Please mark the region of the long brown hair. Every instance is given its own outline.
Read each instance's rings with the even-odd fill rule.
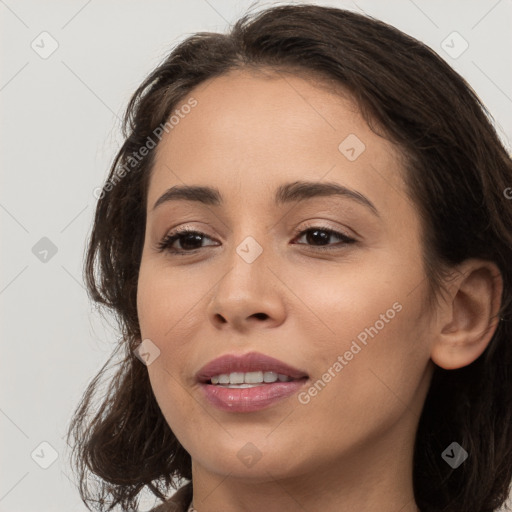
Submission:
[[[199,83],[234,69],[284,69],[323,77],[327,83],[341,86],[355,100],[369,125],[399,147],[405,163],[407,189],[422,218],[424,263],[431,290],[437,293],[442,285],[443,269],[473,257],[494,261],[500,269],[504,284],[499,325],[487,349],[474,363],[456,370],[444,370],[436,366],[420,420],[415,444],[413,481],[416,502],[423,512],[495,512],[506,501],[512,476],[512,333],[511,326],[512,264],[512,202],[504,192],[512,186],[512,162],[494,130],[491,117],[467,82],[427,46],[379,20],[340,9],[303,4],[272,7],[261,12],[243,15],[226,34],[198,33],[181,42],[136,90],[127,107],[123,128],[125,142],[114,159],[107,182],[100,194],[86,254],[84,274],[90,297],[117,317],[120,334],[116,351],[88,387],[71,421],[67,443],[73,443],[73,461],[79,476],[81,497],[90,509],[109,510],[120,504],[124,510],[136,508],[141,490],[146,487],[163,500],[174,486],[173,479],[191,479],[191,459],[167,424],[153,395],[146,368],[133,354],[141,339],[136,303],[137,282],[145,231],[147,189],[155,151],[140,158],[140,150],[151,139],[155,143],[176,107]],[[441,457],[443,450],[455,440],[471,454],[468,460],[454,471]],[[115,365],[108,366],[121,350],[122,355]],[[96,477],[95,485],[89,486],[88,476]],[[114,368],[114,375],[106,377],[108,368]]]

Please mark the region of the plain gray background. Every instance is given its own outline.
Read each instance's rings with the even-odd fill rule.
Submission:
[[[2,340],[0,414],[1,443],[0,512],[86,511],[73,484],[63,437],[72,413],[88,383],[108,357],[118,337],[111,325],[93,312],[82,282],[82,260],[96,202],[92,190],[102,185],[121,140],[119,129],[122,112],[135,89],[176,43],[195,31],[222,31],[252,4],[246,1],[225,0],[153,1],[115,0],[31,1],[0,0],[1,31],[0,100],[2,115],[0,149],[2,168],[0,194],[0,224],[2,231],[0,290]],[[367,12],[426,42],[467,79],[495,117],[500,135],[509,149],[512,132],[512,73],[510,63],[512,4],[510,0],[446,1],[404,0],[387,1],[363,0],[356,2],[343,1],[313,2]],[[147,499],[140,508],[146,511],[155,501]],[[262,8],[278,2],[258,2]],[[445,40],[452,47],[447,54]]]

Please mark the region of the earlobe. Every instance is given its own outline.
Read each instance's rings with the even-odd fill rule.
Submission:
[[[470,364],[474,361],[485,351],[495,332],[499,321],[499,312],[503,287],[503,280],[498,268],[494,263],[484,260],[472,259],[467,260],[457,267],[455,276],[450,282],[450,293],[448,299],[442,304],[443,311],[437,316],[440,320],[436,325],[435,337],[432,345],[431,358],[434,363],[445,369],[454,369],[461,368]]]

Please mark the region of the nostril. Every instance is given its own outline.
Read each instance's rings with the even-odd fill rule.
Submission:
[[[227,323],[227,321],[222,315],[218,314],[216,314],[216,316],[222,324],[223,323]]]

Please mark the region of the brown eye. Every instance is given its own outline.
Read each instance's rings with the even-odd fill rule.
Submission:
[[[310,245],[318,247],[334,245],[339,246],[356,242],[356,240],[340,232],[327,228],[317,226],[315,227],[311,227],[301,231],[299,234],[299,239],[305,237],[306,245]],[[333,237],[339,241],[336,245],[328,242]]]
[[[203,238],[210,239],[207,235],[201,232],[187,229],[183,229],[170,234],[163,238],[163,240],[157,245],[159,252],[168,251],[172,253],[191,253],[203,247],[202,242]],[[179,243],[180,247],[173,247],[176,241]]]

